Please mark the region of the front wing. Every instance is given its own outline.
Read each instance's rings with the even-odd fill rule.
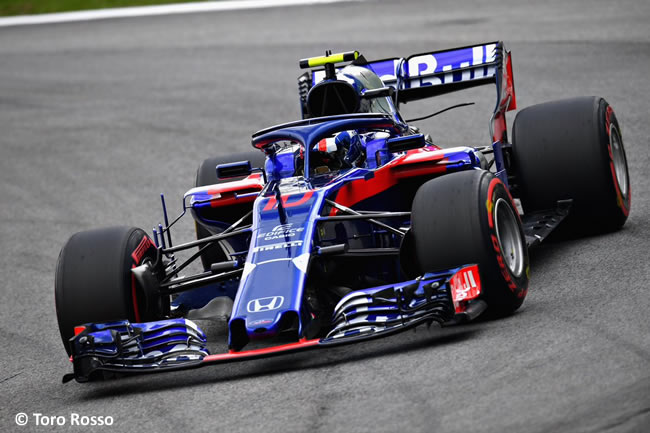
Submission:
[[[477,265],[467,265],[443,272],[431,273],[407,282],[354,291],[342,298],[335,308],[332,317],[332,328],[326,337],[313,339],[304,338],[297,342],[259,349],[213,354],[209,353],[206,336],[194,322],[182,318],[143,323],[131,323],[127,321],[83,325],[76,328],[76,335],[70,340],[71,358],[74,372],[63,376],[63,383],[74,379],[79,382],[86,382],[110,373],[148,373],[201,367],[205,365],[255,359],[311,349],[347,344],[386,336],[405,331],[419,325],[433,323],[447,324],[474,319],[485,307],[485,303],[477,297],[482,293]]]

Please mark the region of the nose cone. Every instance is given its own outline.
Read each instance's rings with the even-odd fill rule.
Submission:
[[[287,220],[281,220],[274,197],[258,197],[255,204],[254,229],[238,292],[233,305],[233,312],[229,324],[230,332],[228,345],[235,350],[239,350],[252,340],[269,339],[290,330],[297,336],[302,330],[301,319],[309,317],[303,298],[307,269],[309,264],[314,227],[311,220],[317,216],[320,209],[321,199],[317,200],[318,195],[309,190],[281,196]]]
[[[251,340],[271,337],[276,335],[281,329],[280,323],[283,315],[282,312],[286,310],[288,304],[284,296],[280,295],[251,299],[246,304],[246,315],[245,322],[246,332]]]

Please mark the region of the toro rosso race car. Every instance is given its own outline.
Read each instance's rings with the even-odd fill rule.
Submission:
[[[371,62],[355,51],[300,60],[300,67],[308,70],[298,80],[302,119],[261,130],[252,136],[253,153],[204,160],[197,171],[196,186],[184,194],[182,214],[170,223],[162,196],[164,223],[154,228],[152,238],[138,228],[114,227],[73,234],[61,251],[56,269],[55,300],[60,333],[74,370],[63,379],[83,382],[120,373],[156,372],[202,366],[351,343],[398,333],[422,324],[453,325],[484,315],[505,316],[519,309],[527,294],[529,278],[529,250],[555,230],[573,235],[620,229],[629,214],[631,194],[625,152],[617,119],[608,103],[600,97],[582,97],[536,105],[519,111],[508,139],[505,113],[516,108],[511,57],[501,41]],[[496,103],[490,122],[490,145],[446,148],[404,121],[398,109],[401,104],[490,83],[496,85]],[[195,321],[227,321],[227,348],[217,353]],[[170,229],[188,210],[196,221],[197,240],[173,245]],[[199,258],[203,269],[188,274],[188,266]],[[187,260],[176,257],[184,250]]]

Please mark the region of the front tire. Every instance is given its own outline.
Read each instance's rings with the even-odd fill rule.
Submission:
[[[99,323],[120,320],[139,322],[162,318],[169,306],[169,299],[160,298],[154,306],[151,299],[147,300],[131,272],[131,268],[140,265],[146,260],[155,260],[156,249],[152,241],[141,229],[129,227],[112,227],[77,233],[70,238],[61,251],[58,259],[55,284],[55,300],[57,316],[61,337],[66,350],[70,355],[69,340],[74,334],[74,327],[87,323]]]
[[[481,297],[487,302],[489,313],[494,316],[510,315],[521,306],[527,293],[529,278],[529,259],[522,226],[511,197],[504,184],[490,172],[479,170],[472,170],[442,176],[424,183],[417,192],[412,205],[412,245],[415,264],[420,273],[445,270],[467,264],[478,264],[483,290]]]
[[[581,97],[535,105],[522,110],[517,114],[513,126],[513,164],[520,197],[525,213],[554,208],[558,199],[573,199],[571,210],[563,225],[573,233],[592,234],[615,230],[623,226],[629,214],[631,202],[631,192],[627,162],[619,125],[612,107],[601,97]]]

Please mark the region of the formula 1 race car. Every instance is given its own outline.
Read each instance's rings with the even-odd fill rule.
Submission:
[[[510,55],[502,41],[370,62],[356,51],[301,60],[300,67],[310,70],[298,78],[302,120],[274,126],[252,135],[253,153],[206,159],[197,170],[196,186],[184,195],[182,214],[170,223],[162,196],[164,223],[154,229],[152,239],[141,229],[120,226],[74,234],[62,249],[57,265],[55,295],[60,334],[75,371],[63,380],[87,381],[120,373],[168,371],[356,342],[393,334],[424,324],[450,325],[465,322],[484,314],[496,317],[511,314],[521,306],[528,292],[529,251],[557,228],[572,235],[616,230],[625,223],[630,209],[630,183],[620,127],[610,105],[600,97],[582,97],[537,105],[518,111],[509,141],[504,113],[517,107]],[[491,122],[492,145],[443,148],[404,121],[398,110],[400,104],[490,83],[496,84],[497,98]],[[212,353],[214,346],[194,321],[227,320],[227,351]],[[189,210],[196,222],[197,240],[172,245],[171,227]],[[203,268],[188,276],[183,273],[199,258]],[[176,257],[182,250],[191,255],[184,261]]]

